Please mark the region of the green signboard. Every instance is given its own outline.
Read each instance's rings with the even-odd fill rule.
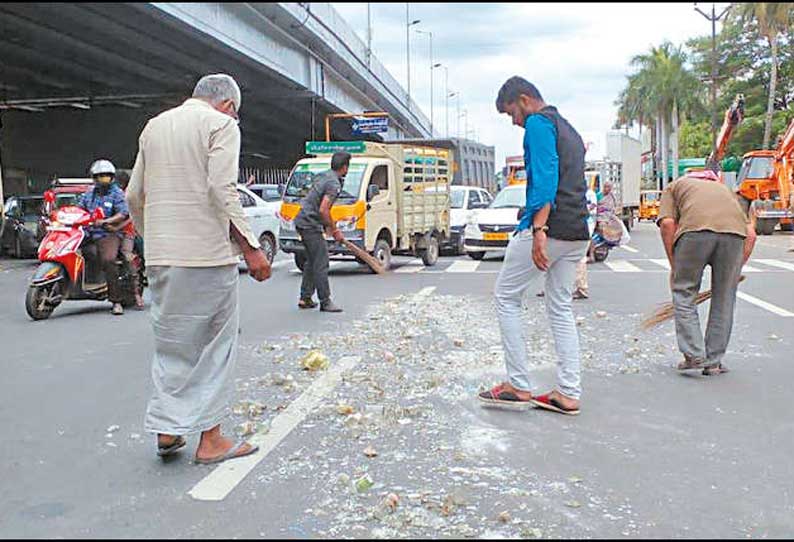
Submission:
[[[305,145],[306,153],[309,154],[329,154],[337,152],[362,153],[367,149],[364,141],[334,141],[330,142],[320,141],[307,141]]]

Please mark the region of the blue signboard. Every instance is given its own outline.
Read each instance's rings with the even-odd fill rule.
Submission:
[[[357,135],[379,133],[386,133],[388,130],[388,117],[373,117],[369,118],[365,117],[354,117],[352,123],[352,132]]]

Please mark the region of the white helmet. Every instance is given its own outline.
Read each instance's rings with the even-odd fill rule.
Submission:
[[[103,159],[99,159],[92,164],[90,168],[90,173],[91,177],[99,175],[107,174],[115,176],[116,172],[116,168],[109,160]]]

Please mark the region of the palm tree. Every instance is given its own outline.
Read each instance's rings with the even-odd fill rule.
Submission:
[[[780,33],[788,30],[791,23],[794,18],[794,3],[757,3],[742,3],[738,5],[738,9],[731,15],[741,22],[753,20],[757,23],[759,33],[769,44],[771,55],[771,62],[769,92],[763,139],[763,148],[768,150],[770,140],[778,73],[778,38]]]
[[[657,132],[657,140],[660,144],[661,152],[658,158],[657,170],[661,175],[660,189],[665,184],[671,136],[668,127],[668,123],[672,127],[673,141],[672,150],[674,176],[678,169],[678,128],[679,114],[699,107],[700,99],[700,84],[695,76],[686,66],[687,57],[680,47],[675,47],[671,42],[665,42],[658,47],[652,47],[648,53],[637,55],[631,59],[631,65],[639,70],[629,77],[627,87],[617,99],[623,115],[650,113],[653,117]]]

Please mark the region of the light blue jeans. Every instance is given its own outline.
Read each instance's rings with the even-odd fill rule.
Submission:
[[[547,250],[550,263],[545,282],[545,303],[558,358],[558,389],[562,394],[578,400],[581,392],[579,339],[571,306],[577,263],[586,253],[588,241],[563,241],[548,237]],[[534,265],[532,257],[533,240],[530,230],[525,230],[511,238],[506,251],[504,262],[495,286],[495,296],[507,372],[510,383],[519,390],[531,391],[528,367],[525,332],[522,316],[522,299],[529,286],[545,273]]]

